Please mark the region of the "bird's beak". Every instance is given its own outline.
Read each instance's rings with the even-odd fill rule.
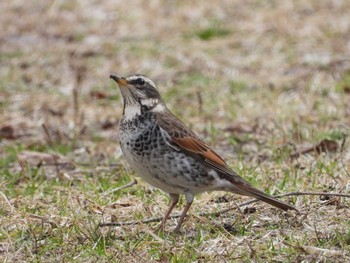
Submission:
[[[110,75],[110,78],[117,82],[120,86],[126,86],[128,84],[127,80],[124,79],[124,78],[116,76],[117,75]]]

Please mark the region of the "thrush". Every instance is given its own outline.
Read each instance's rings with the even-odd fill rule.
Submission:
[[[283,210],[296,209],[292,206],[276,199],[255,188],[230,168],[220,155],[211,148],[167,108],[160,95],[153,81],[144,75],[137,74],[126,77],[111,75],[112,79],[118,83],[123,99],[123,114],[119,126],[119,136],[121,149],[127,161],[140,177],[150,184],[169,194],[171,202],[160,225],[162,230],[173,209],[179,201],[179,196],[184,195],[186,199],[186,204],[174,231],[179,231],[182,224],[196,194],[209,191],[225,191],[241,195],[253,197]]]

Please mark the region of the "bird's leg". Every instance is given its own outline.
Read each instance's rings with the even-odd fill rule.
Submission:
[[[171,213],[171,212],[178,202],[179,200],[179,194],[169,194],[171,199],[171,203],[161,223],[160,228],[162,230],[164,230],[165,224]]]
[[[185,196],[186,196],[186,200],[187,202],[185,207],[181,215],[177,225],[174,231],[178,233],[189,209],[193,202],[194,198],[193,194],[189,193],[186,193]]]

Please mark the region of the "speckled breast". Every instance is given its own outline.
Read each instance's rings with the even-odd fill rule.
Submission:
[[[148,113],[136,117],[128,121],[122,120],[119,127],[121,148],[126,159],[139,176],[152,185],[159,188],[168,193],[183,193],[189,190],[198,188],[196,192],[202,192],[201,188],[207,187],[208,181],[208,175],[207,170],[201,162],[192,158],[170,146],[169,139],[161,130],[155,121],[155,117],[152,113]]]

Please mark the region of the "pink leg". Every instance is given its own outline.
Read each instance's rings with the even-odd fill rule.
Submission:
[[[174,231],[177,232],[179,232],[180,229],[186,215],[189,209],[193,202],[193,200],[190,202],[187,201],[186,205],[182,213],[178,223]]]
[[[179,195],[177,194],[170,194],[171,202],[171,203],[161,223],[160,228],[162,230],[164,230],[165,224],[171,213],[174,207],[175,207],[179,200]]]

